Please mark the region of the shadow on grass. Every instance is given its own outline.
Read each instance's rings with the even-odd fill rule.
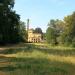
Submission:
[[[7,64],[4,66],[3,64],[3,67],[1,63],[0,66],[1,64],[0,69],[0,71],[7,73],[8,71],[10,73],[11,71],[12,75],[13,75],[14,72],[14,75],[18,75],[16,74],[21,75],[21,74],[24,75],[74,75],[75,74],[74,69],[75,71],[75,65],[61,62],[55,61],[51,61],[47,59],[42,58],[44,59],[39,58],[35,59],[36,58],[8,58],[4,57],[1,59],[7,59],[9,63],[14,63],[12,64]]]
[[[10,71],[14,71],[18,68],[11,66],[6,66],[4,67],[0,67],[0,71],[5,71],[3,72],[7,71],[6,72]]]
[[[67,56],[75,56],[75,50],[73,49],[69,50],[71,49],[64,50],[63,48],[63,50],[59,49],[61,50],[55,49],[51,49],[47,48],[49,49],[45,48],[46,49],[42,48],[38,48],[40,47],[36,48],[36,50],[46,53],[54,55]]]
[[[21,47],[16,47],[3,50],[0,50],[0,54],[15,54],[15,53],[24,51],[25,52],[32,52],[33,50],[34,48],[35,50],[35,45],[31,44],[25,44],[25,46]]]
[[[61,50],[55,49],[51,49],[47,47],[44,46],[40,47],[42,46],[37,46],[33,44],[25,44],[25,46],[23,47],[18,48],[20,47],[17,48],[12,48],[5,50],[2,51],[1,49],[0,54],[14,54],[18,52],[23,52],[21,51],[26,52],[33,52],[33,50],[41,51],[42,52],[55,55],[66,56],[75,56],[75,50],[74,49],[70,50],[71,49],[63,50],[65,49]]]

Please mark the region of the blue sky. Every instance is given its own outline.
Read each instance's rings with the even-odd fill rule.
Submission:
[[[32,28],[41,27],[44,33],[46,31],[47,27],[47,25],[50,19],[63,19],[65,15],[66,16],[70,14],[74,11],[75,11],[75,0],[15,0],[15,5],[14,10],[16,10],[16,11],[20,16],[22,21],[26,22],[26,18],[27,20],[29,17],[30,21],[30,28]]]

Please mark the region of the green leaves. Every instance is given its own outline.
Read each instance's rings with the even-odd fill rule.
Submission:
[[[74,39],[75,39],[75,12],[73,12],[74,13],[65,17],[64,18],[63,22],[62,20],[58,20],[58,19],[54,20],[52,19],[52,20],[50,20],[50,22],[48,23],[48,29],[47,29],[47,33],[46,32],[48,38],[47,39],[48,42],[51,43],[50,39],[51,40],[54,39],[55,36],[56,40],[60,44],[60,41],[63,44],[71,45],[74,44],[75,45],[75,43],[74,42],[75,40]],[[54,37],[51,36],[54,36]],[[55,30],[53,31],[53,30]],[[53,29],[53,30],[52,29]],[[55,33],[55,34],[54,34]],[[50,41],[50,42],[49,41]]]
[[[51,44],[55,44],[56,42],[56,37],[55,32],[53,28],[48,27],[46,33],[46,38],[47,42]]]
[[[37,33],[41,33],[42,34],[43,33],[41,28],[35,28],[34,32]]]
[[[1,0],[0,3],[3,5],[1,6],[0,7],[0,44],[5,43],[13,43],[18,42],[19,32],[18,34],[19,27],[18,29],[19,23],[20,18],[18,14],[15,13],[17,12],[15,12],[11,9],[14,5],[14,0]],[[14,36],[15,36],[15,37],[14,38]]]

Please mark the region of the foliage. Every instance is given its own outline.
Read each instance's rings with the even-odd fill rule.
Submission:
[[[14,0],[0,0],[0,44],[14,43],[17,43],[23,40],[20,39],[23,37],[19,37],[22,35],[20,34],[19,34],[21,30],[20,29],[21,25],[19,24],[20,20],[20,16],[17,14],[16,13],[13,9],[14,5]],[[23,27],[22,26],[22,28],[23,28]]]
[[[55,32],[55,38],[56,38],[57,43],[62,44],[69,46],[71,45],[71,46],[73,45],[74,46],[75,44],[74,44],[74,38],[75,38],[75,12],[73,12],[73,14],[69,15],[68,16],[64,17],[64,20],[63,21],[58,19],[54,20],[52,19],[52,20],[50,20],[50,22],[48,23],[48,26],[54,29]],[[47,34],[47,35],[50,35],[50,34]],[[54,33],[53,33],[54,34]],[[74,45],[73,44],[74,44]]]
[[[50,20],[49,24],[48,22],[48,27],[51,27],[49,28],[53,30],[52,34],[49,33],[47,36],[49,36],[49,38],[46,39],[50,39],[50,36],[52,36],[53,33],[54,37],[52,37],[55,41],[55,44],[58,44],[59,43],[59,39],[58,39],[60,35],[63,31],[64,30],[63,27],[63,21],[57,19],[55,20],[51,19],[53,20]],[[46,32],[46,34],[47,34],[47,33]]]
[[[46,38],[47,42],[51,44],[55,44],[56,42],[56,36],[55,38],[56,34],[55,36],[55,30],[52,28],[48,27],[46,33]]]
[[[27,34],[26,27],[24,26],[26,26],[24,22],[20,21],[19,26],[20,26],[19,30],[20,40],[24,42],[27,42]]]
[[[35,27],[34,33],[38,33],[42,34],[41,38],[43,39],[43,33],[41,28],[37,27],[36,29]]]
[[[64,40],[64,44],[68,45],[72,45],[75,46],[72,44],[74,44],[75,32],[75,12],[71,15],[67,15],[69,16],[64,17],[64,24],[65,22],[64,26],[65,24],[64,32],[62,34],[62,39]],[[72,43],[72,42],[73,42],[73,43]]]
[[[37,33],[41,33],[42,34],[43,33],[41,28],[35,28],[34,32]]]

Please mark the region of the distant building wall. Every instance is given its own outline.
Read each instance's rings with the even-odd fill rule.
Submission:
[[[42,41],[42,34],[38,33],[34,33],[32,29],[31,28],[28,32],[28,42],[37,43]]]

